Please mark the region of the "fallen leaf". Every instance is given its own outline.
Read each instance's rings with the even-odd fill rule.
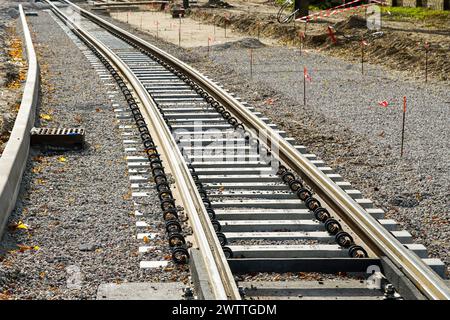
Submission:
[[[34,167],[32,170],[33,173],[37,174],[41,172],[43,170],[39,167]]]
[[[51,121],[52,119],[52,117],[50,115],[46,114],[42,114],[41,113],[40,118],[44,120]]]
[[[33,249],[33,247],[31,246],[23,245],[19,244],[18,247],[19,248],[18,251],[21,252],[25,252],[25,251]]]
[[[265,102],[266,103],[264,104],[273,105],[274,101],[272,98],[268,98]]]
[[[17,222],[19,223],[14,223],[9,226],[11,229],[16,230],[21,229],[28,230],[29,228],[30,227],[26,224],[25,224],[21,221]]]
[[[176,282],[178,278],[177,274],[173,274],[170,278],[170,280],[175,282],[175,280]]]
[[[41,156],[36,156],[32,158],[33,161],[38,162],[42,162],[43,161],[43,157]]]
[[[16,229],[27,229],[25,230],[29,229],[29,226],[25,224],[21,221],[20,220],[16,226]]]
[[[0,293],[0,300],[8,300],[10,299],[10,295],[5,291],[6,292]]]
[[[126,193],[128,194],[123,195],[123,200],[130,200],[131,198],[131,192]]]
[[[58,161],[64,163],[62,162],[67,162],[67,158],[66,158],[62,156],[61,156],[57,158]]]
[[[144,243],[149,243],[150,241],[148,237],[146,236],[144,236],[143,239]]]

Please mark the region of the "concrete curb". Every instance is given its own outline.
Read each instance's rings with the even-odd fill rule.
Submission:
[[[34,49],[22,5],[19,6],[21,25],[25,42],[26,52],[28,67],[27,76],[19,111],[16,118],[12,132],[0,159],[0,236],[2,236],[9,216],[15,205],[19,191],[23,173],[26,166],[30,145],[30,131],[33,126],[35,120],[36,106],[38,101],[39,87],[39,69]]]

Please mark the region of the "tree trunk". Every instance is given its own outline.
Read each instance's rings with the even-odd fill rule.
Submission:
[[[296,15],[296,17],[300,17],[307,16],[309,13],[309,0],[295,0],[294,10],[300,9],[299,10]]]

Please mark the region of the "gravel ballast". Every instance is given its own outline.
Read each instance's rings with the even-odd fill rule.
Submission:
[[[145,207],[149,228],[136,230],[133,203],[127,172],[124,149],[108,92],[115,87],[105,86],[80,50],[58,25],[48,13],[40,11],[39,16],[29,18],[42,75],[42,99],[38,126],[84,127],[86,131],[86,147],[82,152],[44,153],[33,149],[24,176],[18,203],[15,211],[10,218],[9,227],[1,243],[0,290],[4,299],[94,299],[99,284],[144,281],[187,281],[188,271],[185,267],[174,268],[170,262],[166,269],[143,270],[138,266],[141,260],[168,260],[170,256],[156,193],[153,189],[149,190],[150,196],[139,200],[139,204]],[[137,232],[153,232],[157,234],[154,241],[136,240]],[[156,246],[155,250],[145,254],[138,253],[139,245]],[[116,95],[115,100],[126,108],[122,96]]]
[[[365,64],[366,75],[361,75],[360,65],[330,57],[311,51],[300,56],[299,50],[285,47],[267,47],[253,50],[254,58],[253,76],[250,80],[249,63],[249,49],[244,45],[221,46],[217,51],[213,46],[208,60],[206,48],[201,48],[185,50],[130,28],[126,24],[114,21],[117,25],[131,31],[188,63],[236,94],[267,116],[312,153],[316,154],[363,193],[364,197],[372,199],[376,205],[386,211],[386,217],[397,220],[403,228],[409,231],[417,242],[427,246],[430,256],[442,259],[449,266],[450,229],[449,196],[449,164],[448,157],[450,92],[445,84],[427,84],[405,80],[409,77],[401,72],[390,71],[374,65]],[[408,101],[404,157],[400,159],[401,126],[403,95]],[[305,65],[313,81],[307,83],[307,105],[303,107],[303,69]],[[379,103],[386,100],[389,104],[387,108],[381,107]]]

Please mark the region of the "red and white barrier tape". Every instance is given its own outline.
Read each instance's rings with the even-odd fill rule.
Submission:
[[[375,3],[378,4],[383,5],[386,3],[383,1],[371,0],[369,4],[365,4],[343,8],[349,5],[363,1],[364,0],[355,0],[350,2],[349,2],[329,9],[320,11],[309,15],[297,18],[294,20],[299,21],[308,22],[313,19],[316,20],[319,18],[324,17],[328,17],[338,13],[345,12],[351,10],[356,10],[361,8],[370,6]]]

